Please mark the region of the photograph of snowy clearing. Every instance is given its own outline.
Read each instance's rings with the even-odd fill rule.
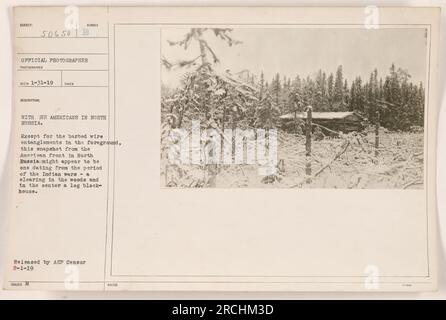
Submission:
[[[388,189],[424,189],[424,132],[428,38],[427,29],[416,27],[392,27],[369,29],[359,26],[347,28],[240,27],[232,28],[163,28],[161,32],[161,186],[177,188],[323,188]]]

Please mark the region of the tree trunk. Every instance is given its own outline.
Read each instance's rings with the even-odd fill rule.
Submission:
[[[306,174],[307,176],[311,176],[311,137],[312,117],[312,108],[310,105],[307,109],[306,130]],[[311,182],[311,178],[307,179],[307,183]]]
[[[375,128],[375,156],[376,158],[379,154],[379,137],[380,119],[380,115],[379,111],[376,111]]]
[[[207,60],[206,47],[204,43],[204,40],[200,39],[199,40],[200,54],[202,62],[202,65],[205,65],[209,62]]]

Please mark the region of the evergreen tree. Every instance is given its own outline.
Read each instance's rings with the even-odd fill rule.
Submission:
[[[278,105],[279,107],[280,103],[281,85],[280,76],[278,72],[274,78],[273,78],[270,91],[277,107]]]
[[[259,99],[260,101],[263,97],[264,92],[265,88],[265,85],[264,74],[262,70],[260,77],[259,88]]]
[[[342,111],[344,108],[344,93],[343,80],[343,76],[342,65],[341,65],[337,68],[334,86],[333,99],[333,109],[336,111]]]
[[[327,111],[329,110],[327,93],[327,86],[326,73],[321,70],[319,70],[316,77],[315,86],[315,95],[313,105],[313,110],[316,111]]]
[[[328,110],[332,111],[333,110],[334,94],[334,78],[333,73],[330,73],[330,74],[327,80],[327,94],[328,106]]]

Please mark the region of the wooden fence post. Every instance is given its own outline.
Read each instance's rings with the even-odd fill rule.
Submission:
[[[297,132],[297,128],[298,124],[297,119],[297,105],[295,101],[294,104],[294,131],[295,135]]]
[[[376,111],[375,116],[376,116],[375,123],[375,156],[376,158],[379,154],[379,137],[380,119],[380,115],[379,111]]]
[[[307,109],[306,128],[306,174],[307,176],[311,176],[311,140],[312,130],[311,132],[312,126],[312,107],[308,105]],[[308,178],[307,183],[312,182]]]

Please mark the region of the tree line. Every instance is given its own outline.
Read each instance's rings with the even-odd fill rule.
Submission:
[[[241,43],[231,37],[231,28],[193,28],[178,42],[169,41],[169,45],[182,47],[187,50],[192,42],[199,43],[200,53],[193,59],[172,62],[162,56],[161,64],[167,69],[181,68],[186,70],[180,85],[174,89],[163,85],[161,89],[162,99],[161,103],[163,120],[170,122],[169,127],[180,127],[190,125],[191,120],[200,120],[204,127],[217,126],[221,129],[250,127],[271,128],[279,125],[279,116],[288,113],[305,111],[307,106],[311,105],[314,111],[355,111],[373,123],[379,111],[381,125],[391,130],[407,131],[413,126],[424,126],[424,89],[422,83],[414,84],[408,71],[391,65],[389,72],[385,77],[379,77],[376,69],[372,71],[369,78],[365,80],[358,76],[350,83],[344,78],[342,65],[338,66],[335,74],[319,70],[314,77],[302,78],[298,75],[293,78],[282,76],[278,73],[269,81],[265,79],[263,72],[257,77],[247,70],[234,74],[227,72],[218,72],[213,66],[220,62],[216,54],[204,37],[205,33],[211,33],[231,46]]]
[[[258,87],[260,98],[267,94],[271,95],[272,102],[278,109],[277,114],[282,114],[305,111],[306,106],[311,105],[314,111],[325,112],[354,111],[366,117],[370,122],[374,122],[377,110],[379,112],[381,125],[391,130],[398,130],[407,131],[413,126],[423,126],[424,120],[424,106],[425,96],[423,83],[414,84],[410,81],[411,77],[407,70],[397,68],[392,64],[387,75],[383,78],[378,76],[377,69],[373,70],[366,81],[358,76],[349,84],[348,80],[344,78],[342,65],[338,66],[335,74],[331,73],[327,75],[325,71],[319,70],[313,78],[309,76],[302,78],[298,75],[294,78],[282,77],[278,73],[269,81],[265,81],[263,72],[257,77],[246,72],[244,80]]]

